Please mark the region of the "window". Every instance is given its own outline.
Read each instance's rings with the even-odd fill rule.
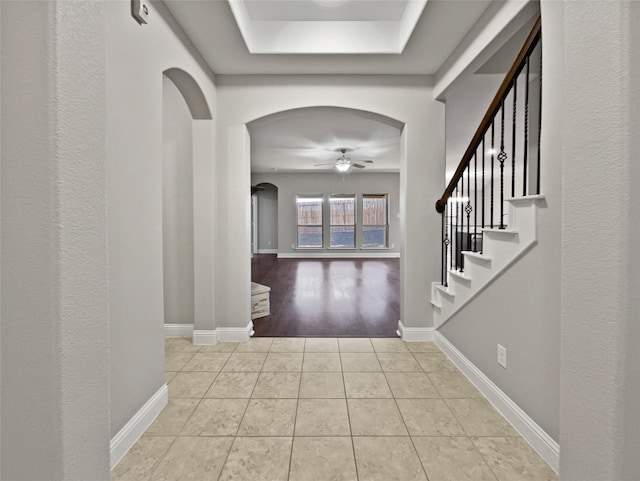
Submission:
[[[323,197],[321,193],[314,195],[299,195],[296,197],[297,211],[297,245],[301,248],[323,248]]]
[[[355,248],[355,225],[356,221],[355,208],[355,195],[332,195],[329,197],[330,217],[330,248]]]
[[[386,248],[388,244],[388,198],[387,194],[363,194],[362,198],[363,208],[363,231],[362,248]]]

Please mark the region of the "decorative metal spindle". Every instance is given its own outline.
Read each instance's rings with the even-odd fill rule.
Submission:
[[[499,229],[505,229],[504,220],[504,165],[507,155],[504,149],[504,124],[505,116],[504,103],[503,99],[501,109],[501,143],[500,152],[498,155],[498,160],[500,163],[500,224]]]
[[[491,127],[491,172],[490,179],[491,183],[490,196],[490,227],[493,228],[494,226],[494,172],[495,150],[495,124],[496,123],[492,122]]]
[[[515,180],[516,148],[516,136],[517,102],[517,77],[513,82],[513,105],[512,128],[512,162],[511,185],[511,197],[515,197]]]
[[[452,203],[451,207],[453,212],[452,217],[456,217],[453,223],[453,228],[451,233],[452,241],[452,249],[453,263],[452,270],[457,270],[457,252],[458,238],[457,234],[458,226],[458,205],[457,201],[458,193],[458,187],[457,185],[452,197]]]
[[[524,134],[523,171],[523,196],[527,196],[527,186],[528,152],[529,148],[528,139],[529,94],[530,59],[530,57],[527,57],[526,64],[525,91],[524,121]]]
[[[481,181],[482,189],[482,213],[481,217],[482,223],[482,228],[486,227],[485,226],[485,152],[486,154],[485,145],[485,139],[483,135],[482,144],[482,183]]]
[[[472,235],[471,237],[470,220],[470,215],[473,210],[471,203],[470,177],[470,165],[467,168],[467,203],[465,209],[467,220],[467,228],[465,238],[466,236],[466,250],[472,250],[471,245],[471,241]],[[463,265],[464,263],[464,257],[463,259]]]
[[[464,172],[460,180],[461,188],[461,196],[458,203],[460,206],[460,221],[461,229],[460,227],[459,237],[460,245],[458,250],[459,254],[459,262],[458,264],[460,272],[463,273],[464,271],[464,266],[463,262],[462,251],[464,248],[464,208],[463,204],[465,195],[465,191]]]
[[[462,237],[461,228],[462,210],[460,192],[457,192],[456,201],[456,256],[457,254],[456,263],[456,269],[459,270],[461,269],[461,253],[460,255],[462,249],[461,242]],[[464,188],[464,184],[462,184],[462,188]],[[464,221],[462,219],[462,227]]]
[[[473,247],[473,252],[477,252],[477,208],[478,204],[477,193],[477,148],[474,154],[474,207],[475,205],[474,214],[474,226]]]
[[[448,285],[447,273],[448,253],[448,247],[450,243],[448,236],[447,229],[447,224],[446,220],[447,212],[447,205],[445,205],[444,213],[443,211],[442,216],[442,237],[443,241],[442,252],[442,263],[441,284],[447,287]]]
[[[536,195],[540,195],[540,187],[541,179],[540,175],[541,161],[541,131],[542,109],[542,54],[541,47],[540,47],[539,86],[539,96],[538,119],[538,135],[537,166]]]
[[[464,198],[464,172],[460,180],[460,198],[458,199],[458,203],[460,206],[460,233],[458,234],[460,238],[460,246],[458,249],[458,269],[460,269],[460,272],[464,272],[464,262],[462,258],[462,249],[464,249],[464,204],[463,206]]]
[[[455,239],[453,227],[453,208],[452,201],[453,197],[450,197],[447,204],[449,211],[449,240],[450,238],[449,251],[450,255],[449,257],[450,261],[449,262],[449,270],[453,270],[454,257],[454,253],[453,248],[454,244],[453,243]]]

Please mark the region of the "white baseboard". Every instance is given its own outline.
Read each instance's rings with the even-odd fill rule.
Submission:
[[[278,249],[258,249],[257,254],[276,254],[278,253]]]
[[[194,324],[164,324],[164,331],[165,337],[192,337],[194,329]]]
[[[247,341],[254,333],[252,320],[245,327],[235,328],[222,327],[211,330],[194,330],[194,325],[170,324],[164,324],[165,337],[191,337],[194,344],[203,345],[211,345],[220,342],[240,342]]]
[[[400,258],[400,253],[392,252],[296,252],[294,253],[278,253],[277,257],[280,258]]]
[[[142,407],[111,440],[110,445],[110,451],[111,469],[113,469],[157,417],[167,404],[168,400],[168,386],[165,383]]]
[[[216,329],[213,330],[194,330],[193,333],[192,340],[193,344],[200,345],[210,345],[218,343],[218,333]]]
[[[219,342],[242,342],[247,341],[254,335],[253,323],[251,320],[245,327],[241,328],[237,328],[221,327],[217,329]]]
[[[433,336],[435,342],[438,346],[462,372],[482,393],[505,418],[522,436],[557,474],[559,470],[559,445],[513,401],[437,330]]]
[[[407,327],[403,325],[402,321],[399,320],[397,333],[403,340],[407,342],[411,342],[432,341],[433,339],[434,330],[433,327],[421,327],[419,328]]]

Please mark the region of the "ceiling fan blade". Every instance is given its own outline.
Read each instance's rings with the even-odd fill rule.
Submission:
[[[313,165],[315,166],[322,166],[331,165],[335,165],[335,162],[327,162],[329,163],[315,164]]]
[[[356,168],[363,169],[365,168],[365,166],[358,164],[352,163],[351,166]]]

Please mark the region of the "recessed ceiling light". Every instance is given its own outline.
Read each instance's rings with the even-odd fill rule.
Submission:
[[[328,8],[337,8],[345,4],[347,0],[313,0],[317,5]]]

